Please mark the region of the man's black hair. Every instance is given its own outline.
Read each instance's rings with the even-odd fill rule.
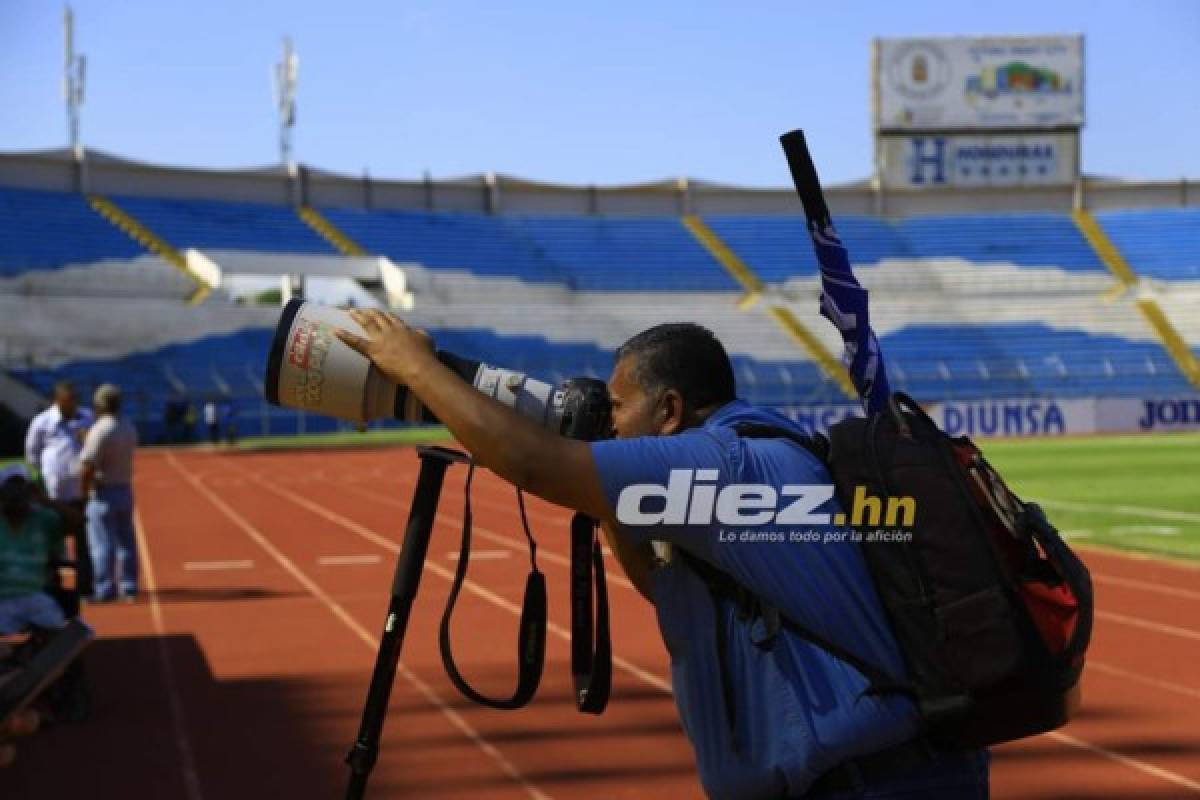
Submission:
[[[650,328],[630,338],[616,352],[616,361],[632,357],[632,377],[642,390],[651,392],[674,389],[680,393],[687,408],[697,410],[725,404],[736,398],[736,387],[732,364],[722,344],[709,329],[694,323],[665,323]]]

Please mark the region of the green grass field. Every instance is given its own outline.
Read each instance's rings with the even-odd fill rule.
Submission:
[[[248,437],[237,441],[236,449],[254,451],[297,449],[363,447],[444,443],[452,438],[444,426],[374,430],[363,432],[352,431],[279,437]]]
[[[1023,499],[1041,503],[1053,523],[1074,543],[1100,545],[1176,557],[1200,560],[1200,433],[1055,439],[980,440],[985,455]],[[238,448],[247,450],[404,445],[446,441],[449,437],[442,428],[326,434],[242,440]]]
[[[1074,543],[1100,545],[1200,560],[1200,434],[1167,434],[1059,439],[1035,439],[980,442],[985,456],[1023,499],[1040,503],[1053,523]]]

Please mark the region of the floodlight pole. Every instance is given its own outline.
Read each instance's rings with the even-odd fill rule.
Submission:
[[[295,99],[298,76],[299,60],[293,48],[290,36],[283,39],[283,55],[281,61],[275,65],[273,72],[276,108],[279,121],[279,138],[280,162],[290,175],[296,175],[296,164],[293,157],[292,134],[295,125],[296,113]]]
[[[76,55],[74,48],[74,21],[72,7],[66,6],[64,14],[64,69],[63,92],[66,103],[68,128],[68,142],[76,162],[83,162],[83,149],[80,136],[80,113],[85,94],[86,58],[82,55]]]

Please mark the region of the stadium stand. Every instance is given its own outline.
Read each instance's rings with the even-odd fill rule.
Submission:
[[[93,212],[85,198],[79,194],[0,187],[0,277],[10,277],[34,270],[54,269],[75,264],[85,264],[110,259],[131,259],[144,253],[141,247]]]
[[[516,277],[532,282],[567,284],[568,278],[530,243],[507,226],[501,218],[476,214],[437,214],[402,211],[379,211],[369,212],[341,209],[321,209],[322,215],[370,253],[384,255],[397,262],[416,262],[432,268],[468,270],[480,275]]]
[[[726,244],[754,269],[762,281],[781,282],[797,276],[816,276],[818,267],[804,221],[799,218],[773,216],[709,216],[704,220]],[[886,221],[867,217],[849,216],[837,219],[838,231],[857,265],[875,264],[886,258],[905,258],[911,255],[898,231]]]
[[[981,264],[1000,262],[1025,266],[1052,266],[1069,271],[1102,272],[1106,269],[1068,215],[1047,213],[1030,214],[1007,213],[987,215],[936,216],[905,219],[894,223],[913,258],[955,257]]]
[[[1100,212],[1095,215],[1100,224],[1116,246],[1143,276],[1163,280],[1200,280],[1200,209],[1178,209],[1174,210]]]
[[[331,253],[335,251],[329,244],[303,223],[291,208],[263,204],[192,199],[165,199],[114,195],[113,200],[122,208],[176,248],[213,248],[285,253]]]
[[[323,215],[368,251],[379,253],[399,262],[417,262],[431,268],[467,269],[479,275],[512,277],[535,283],[558,283],[577,290],[733,290],[733,282],[683,228],[677,218],[660,217],[620,219],[530,216],[500,217],[471,214],[436,214],[395,211],[365,212],[340,209],[320,209]]]
[[[614,219],[558,216],[554,217],[515,217],[504,219],[508,229],[517,231],[567,276],[568,285],[576,290],[615,291],[734,291],[737,285],[720,266],[688,233],[677,218],[652,217],[648,218]]]
[[[593,217],[321,208],[320,213],[345,241],[401,264],[417,301],[408,319],[433,331],[441,346],[554,380],[575,374],[606,376],[614,348],[628,336],[654,323],[686,317],[711,326],[733,355],[743,395],[775,406],[845,402],[833,381],[771,320],[767,306],[786,307],[803,320],[831,353],[841,351],[835,331],[816,319],[817,268],[802,222],[796,217],[712,215],[702,219],[765,285],[760,304],[739,310],[740,285],[676,217]],[[847,215],[837,220],[862,281],[872,290],[872,312],[897,386],[927,400],[1046,396],[1147,395],[1189,391],[1188,383],[1135,306],[1135,286],[1119,284],[1067,214],[1006,213],[888,219]],[[162,440],[164,407],[175,398],[236,397],[244,433],[330,430],[336,423],[266,407],[260,402],[263,361],[278,308],[236,305],[220,291],[196,309],[181,304],[193,287],[188,278],[107,222],[78,194],[2,188],[0,202],[0,359],[12,375],[43,392],[59,377],[73,377],[85,390],[104,379],[124,383],[147,442]],[[120,208],[173,248],[195,247],[213,253],[262,254],[273,263],[295,254],[331,255],[339,250],[292,209],[283,205],[114,195]],[[1193,313],[1200,270],[1200,212],[1190,211],[1101,212],[1096,218],[1135,270],[1164,286],[1162,303],[1192,349],[1200,342],[1200,316]]]
[[[1021,266],[1054,266],[1064,270],[1104,272],[1104,267],[1067,214],[1011,214],[935,216],[890,221],[860,216],[839,217],[835,224],[856,265],[874,264],[887,259],[959,258],[976,263],[1003,263]],[[815,274],[817,267],[802,220],[777,217],[738,217],[722,216],[705,218],[722,239],[752,265],[766,282],[784,281],[793,276]]]

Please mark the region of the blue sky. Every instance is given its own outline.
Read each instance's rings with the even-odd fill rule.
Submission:
[[[859,179],[870,173],[869,48],[873,36],[1082,32],[1086,37],[1086,109],[1082,163],[1089,174],[1166,179],[1200,175],[1200,1],[1162,0],[979,4],[963,2],[706,2],[702,0],[606,0],[599,2],[344,0],[340,2],[76,0],[77,47],[88,56],[88,93],[82,122],[85,144],[148,162],[220,168],[259,166],[276,161],[277,144],[270,76],[285,34],[292,35],[301,59],[296,150],[300,161],[335,171],[395,178],[417,177],[427,168],[436,178],[493,171],[553,182],[617,184],[681,175],[743,185],[784,185],[787,179],[774,137],[790,127],[806,128],[824,179],[830,183]],[[61,6],[49,0],[0,0],[0,151],[61,147],[66,138],[61,91]]]

